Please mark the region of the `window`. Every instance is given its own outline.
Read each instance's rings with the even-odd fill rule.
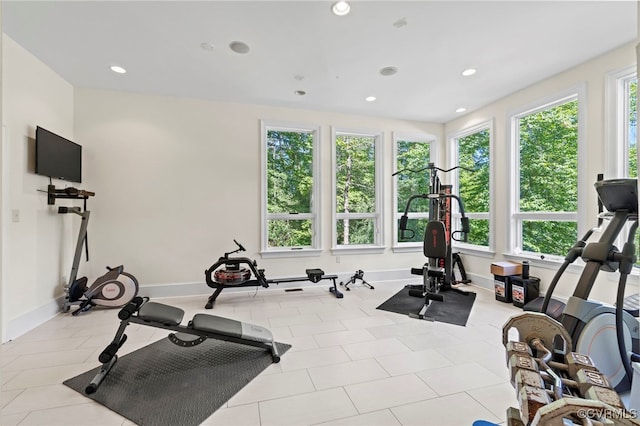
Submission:
[[[347,248],[365,249],[380,248],[383,243],[382,232],[381,193],[381,183],[380,174],[382,135],[377,134],[337,131],[333,130],[333,151],[334,171],[333,188],[334,220],[333,245],[334,249]]]
[[[605,178],[627,177],[638,178],[637,155],[637,69],[635,65],[607,74],[606,96],[608,112],[606,116],[606,134],[608,138],[605,151],[607,156]],[[630,230],[629,225],[621,232],[617,242],[617,247],[622,247]],[[640,233],[636,233],[636,254],[639,260],[635,264],[636,268],[640,266]]]
[[[394,178],[394,188],[395,192],[394,203],[394,247],[407,247],[422,248],[424,232],[429,215],[429,201],[425,199],[416,199],[411,204],[411,208],[408,214],[407,229],[413,230],[414,234],[408,232],[400,236],[399,224],[400,218],[404,212],[406,204],[411,196],[417,194],[425,194],[429,192],[430,182],[430,173],[426,170],[420,174],[411,171],[424,169],[429,163],[434,161],[436,137],[428,135],[408,135],[394,134],[394,173],[398,172]]]
[[[554,99],[525,109],[511,116],[512,146],[515,169],[511,178],[511,203],[512,223],[510,231],[511,248],[514,253],[534,255],[543,259],[547,257],[564,257],[578,238],[579,206],[583,199],[581,191],[585,181],[580,167],[583,148],[581,127],[584,115],[580,102],[583,97],[583,87]]]
[[[465,212],[469,219],[470,229],[467,244],[457,243],[461,246],[486,251],[493,247],[492,240],[490,213],[491,199],[490,183],[491,171],[490,154],[492,135],[492,122],[485,122],[468,129],[461,130],[452,136],[451,141],[452,162],[450,167],[461,166],[453,175],[454,193],[460,196],[464,204]],[[457,229],[461,229],[458,221]]]
[[[317,146],[319,138],[319,127],[312,127],[263,122],[261,124],[263,162],[262,217],[262,254],[283,252],[301,254],[308,254],[319,247],[320,224],[318,219],[319,205],[319,174],[317,170]]]
[[[605,153],[608,157],[605,178],[628,177],[634,178],[638,176],[637,165],[637,77],[636,65],[611,73],[607,77],[607,83],[606,87],[608,112],[607,117],[607,130],[608,141]]]

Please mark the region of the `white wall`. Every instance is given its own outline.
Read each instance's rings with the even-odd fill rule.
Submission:
[[[443,125],[263,106],[223,103],[92,90],[76,89],[75,104],[75,138],[85,149],[86,189],[96,192],[95,200],[91,200],[92,222],[90,231],[94,274],[105,264],[122,263],[143,285],[204,283],[204,271],[226,251],[236,249],[232,239],[240,240],[247,249],[246,256],[257,259],[260,267],[265,268],[267,277],[301,276],[306,268],[318,267],[329,273],[344,273],[350,275],[358,268],[367,272],[394,269],[408,270],[408,265],[419,265],[423,260],[421,253],[393,254],[390,247],[391,238],[387,238],[387,248],[383,254],[359,255],[341,255],[339,265],[329,249],[331,245],[331,125],[343,128],[384,131],[384,225],[387,236],[391,234],[392,194],[392,131],[433,134],[442,138]],[[325,250],[320,257],[277,259],[260,259],[260,119],[321,125],[322,221],[322,243]],[[210,293],[211,289],[202,284],[201,293]]]
[[[603,87],[606,72],[635,63],[634,45],[626,46],[593,61],[528,88],[445,125],[309,111],[78,89],[74,88],[5,36],[3,50],[3,124],[7,129],[9,196],[5,211],[19,210],[21,221],[6,223],[4,264],[3,342],[27,330],[58,310],[57,302],[70,269],[77,217],[60,216],[46,202],[46,195],[36,191],[46,189],[48,179],[33,174],[33,139],[36,125],[40,125],[84,145],[84,188],[97,193],[88,203],[92,214],[88,232],[92,261],[80,270],[92,279],[102,273],[104,266],[122,263],[147,288],[157,285],[180,286],[206,294],[211,292],[204,283],[204,271],[225,251],[233,249],[232,238],[241,241],[270,277],[300,275],[307,267],[319,267],[330,273],[350,274],[357,269],[368,271],[405,270],[423,261],[421,253],[394,254],[389,247],[383,254],[350,256],[342,255],[340,264],[330,253],[330,126],[384,131],[384,177],[385,233],[391,235],[392,132],[436,134],[438,138],[474,123],[495,119],[497,223],[506,223],[504,212],[507,162],[506,111],[585,80],[588,84],[588,167],[595,174],[604,168]],[[289,259],[259,259],[260,194],[260,119],[318,124],[322,126],[321,145],[322,153],[323,253],[320,257]],[[465,257],[465,264],[472,277],[490,282],[489,264],[493,259]],[[499,227],[495,259],[500,260],[505,249],[505,232]],[[554,271],[534,265],[532,272],[548,284]],[[613,286],[595,291],[594,296],[608,301],[613,295]],[[595,192],[587,203],[595,206]],[[588,220],[593,220],[596,211],[590,211]]]
[[[3,341],[9,340],[54,315],[60,309],[54,298],[60,295],[71,265],[68,253],[73,244],[73,223],[58,214],[56,208],[48,205],[46,194],[37,191],[47,189],[48,179],[34,174],[34,147],[35,127],[39,125],[68,138],[73,138],[73,87],[4,34],[2,54],[2,92],[4,105],[2,119],[6,137],[4,155],[9,155],[2,164],[10,166],[8,172],[4,170],[3,199],[8,201],[8,206],[3,206],[6,212],[15,212],[20,216],[17,223],[6,217],[3,250],[3,258],[6,262],[3,266]],[[5,188],[9,188],[9,194],[4,193]]]
[[[494,119],[494,164],[493,175],[496,201],[495,210],[496,235],[495,260],[504,260],[503,253],[507,252],[507,226],[508,220],[507,202],[509,179],[509,157],[508,112],[517,108],[545,98],[584,82],[587,84],[587,109],[586,126],[587,152],[586,161],[587,177],[590,182],[595,182],[597,173],[605,173],[605,151],[610,141],[605,138],[604,123],[605,118],[604,105],[604,95],[605,75],[609,72],[633,65],[636,61],[634,44],[630,44],[520,91],[446,124],[446,133],[450,134],[478,123]],[[611,276],[601,274],[592,294],[594,298],[611,302],[615,301],[615,286]],[[552,265],[533,262],[530,274],[541,278],[544,289],[549,284],[559,264]],[[586,187],[588,211],[587,215],[588,227],[597,226],[597,195],[591,184]],[[473,273],[490,277],[488,259],[465,256],[465,267]],[[575,273],[567,273],[556,291],[559,296],[567,297],[571,294],[578,277]],[[638,292],[638,276],[629,278],[629,291]]]

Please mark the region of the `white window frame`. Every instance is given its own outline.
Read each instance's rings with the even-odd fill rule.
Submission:
[[[266,258],[320,256],[321,252],[321,197],[320,154],[321,126],[317,125],[293,123],[269,120],[260,120],[261,140],[261,257]],[[274,214],[268,213],[267,204],[267,130],[276,130],[296,132],[306,132],[313,133],[313,187],[310,213],[290,214]],[[275,219],[287,219],[289,218],[298,220],[307,219],[312,219],[312,247],[269,248],[268,243],[268,220]]]
[[[429,161],[425,163],[425,167],[430,163],[438,164],[438,140],[437,136],[429,134],[416,134],[397,132],[393,132],[392,136],[393,140],[393,173],[397,172],[398,152],[398,141],[406,141],[418,143],[424,143],[429,145]],[[398,211],[399,207],[398,202],[398,181],[397,176],[393,176],[393,208],[392,212],[393,252],[415,252],[422,251],[423,247],[423,243],[419,242],[402,242],[398,240],[398,221],[403,213]],[[428,211],[421,213],[409,213],[407,218],[416,219],[424,218],[428,219],[429,215]],[[425,193],[429,189],[425,187]],[[405,206],[402,206],[403,211]]]
[[[628,163],[629,165],[629,144],[627,128],[628,107],[627,86],[628,82],[637,77],[637,68],[635,64],[609,73],[605,76],[605,133],[607,142],[605,152],[605,179],[626,177],[629,176]]]
[[[383,131],[373,131],[353,130],[341,128],[336,128],[332,126],[331,130],[332,168],[332,242],[332,253],[336,255],[345,254],[355,254],[380,253],[384,251],[384,216],[382,207],[383,197],[382,181]],[[346,135],[360,137],[368,137],[373,138],[374,142],[375,158],[375,212],[371,213],[337,213],[337,201],[336,203],[337,183],[336,175],[337,169],[337,161],[336,138],[341,135]],[[374,219],[374,243],[363,245],[345,245],[337,244],[337,227],[338,221],[345,218],[354,219]]]
[[[461,242],[452,240],[452,245],[461,252],[479,255],[492,256],[495,252],[495,188],[494,131],[494,120],[492,119],[461,129],[453,133],[448,136],[449,146],[449,153],[448,157],[450,161],[447,168],[457,166],[459,162],[458,140],[467,136],[486,130],[489,132],[489,170],[489,212],[478,213],[466,212],[466,216],[472,219],[483,219],[489,221],[489,245],[485,246]],[[459,171],[449,172],[453,188],[454,194],[459,194]],[[454,219],[453,223],[458,223],[461,216],[456,202],[452,202]]]
[[[586,157],[586,109],[587,97],[586,84],[582,83],[550,96],[520,107],[509,112],[508,117],[510,141],[509,148],[510,167],[508,180],[509,184],[508,208],[510,221],[507,231],[507,255],[515,256],[519,259],[529,259],[541,265],[551,265],[555,266],[563,261],[564,256],[526,252],[522,250],[522,222],[527,219],[556,221],[560,220],[577,222],[577,239],[586,233],[586,190],[588,186],[587,182]],[[573,100],[577,98],[578,108],[578,153],[577,212],[519,212],[519,206],[520,181],[519,134],[518,120],[523,117]]]
[[[629,148],[628,121],[629,112],[628,108],[629,102],[627,86],[630,81],[638,78],[637,65],[631,65],[608,73],[605,78],[605,147],[605,179],[629,177]],[[626,242],[626,236],[630,228],[630,224],[626,224],[619,236],[616,245],[621,248]],[[639,268],[634,266],[632,275],[637,275]]]

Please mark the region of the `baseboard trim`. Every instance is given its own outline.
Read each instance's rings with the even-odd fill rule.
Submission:
[[[60,296],[35,309],[8,321],[6,325],[6,333],[3,337],[3,343],[10,341],[30,331],[61,313],[61,308],[64,296]],[[193,282],[189,283],[165,284],[152,284],[140,286],[139,295],[155,299],[160,298],[196,296],[206,297],[214,291],[203,282]],[[365,272],[363,276],[368,283],[409,279],[412,277],[409,268]],[[332,283],[328,279],[317,283],[306,281],[273,285],[266,289],[260,291],[291,289],[289,288],[324,287]],[[347,282],[356,271],[331,274],[338,276],[337,283]],[[254,287],[225,288],[225,292],[248,291],[255,291]]]
[[[62,295],[61,297],[54,299],[39,307],[8,321],[6,328],[6,333],[3,337],[3,343],[10,341],[24,334],[51,319],[60,313],[63,300]]]

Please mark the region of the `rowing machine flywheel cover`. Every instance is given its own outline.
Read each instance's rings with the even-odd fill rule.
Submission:
[[[246,268],[240,268],[235,265],[230,268],[219,269],[215,271],[214,276],[215,281],[222,284],[229,285],[235,285],[243,283],[249,280],[251,276],[250,270]]]

